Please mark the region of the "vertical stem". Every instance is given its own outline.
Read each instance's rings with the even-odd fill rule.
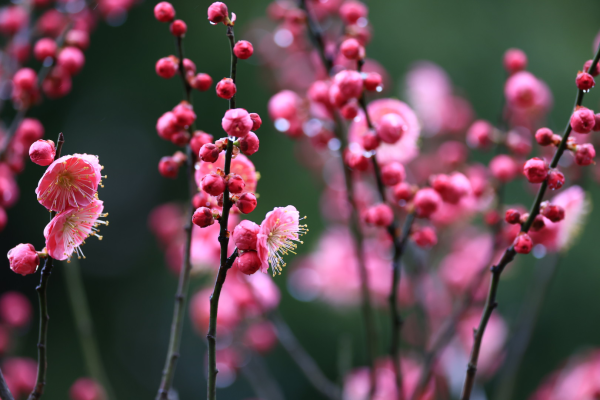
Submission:
[[[78,261],[76,259],[68,263],[62,263],[67,290],[81,348],[88,373],[105,388],[109,399],[114,400],[116,399],[115,393],[111,385],[105,370],[94,330],[93,322],[85,289]]]
[[[14,400],[14,398],[5,380],[1,370],[0,371],[0,399],[3,400]]]
[[[184,255],[180,272],[175,299],[173,317],[167,355],[160,385],[156,398],[156,400],[168,400],[173,381],[180,348],[187,296],[189,289],[189,280],[191,269],[190,257],[192,236],[192,215],[194,211],[192,203],[192,199],[196,191],[194,176],[194,156],[192,153],[189,143],[186,147],[186,169],[189,192],[188,209],[185,227],[184,228],[185,234]],[[179,60],[179,73],[181,77],[186,101],[192,105],[191,87],[185,77],[183,43],[182,37],[176,37],[176,44]],[[189,126],[188,131],[192,136],[194,130],[193,126]]]
[[[229,233],[227,229],[228,224],[229,212],[232,205],[229,195],[229,191],[226,186],[223,196],[223,201],[222,214],[219,220],[220,226],[220,231],[218,239],[221,247],[220,258],[220,265],[214,287],[213,292],[210,297],[210,308],[209,327],[207,335],[208,349],[208,379],[207,398],[210,400],[216,399],[216,379],[218,371],[216,367],[216,336],[218,304],[222,287],[225,281],[228,269],[230,268],[238,255],[237,250],[227,259],[227,254],[229,239]],[[227,37],[230,43],[231,51],[231,55],[230,78],[236,83],[237,58],[233,51],[235,43],[235,38],[233,26],[227,26]],[[229,139],[227,145],[225,157],[224,171],[225,175],[229,175],[233,148],[233,140]],[[229,101],[229,109],[236,108],[235,95]]]
[[[46,259],[40,275],[40,282],[36,289],[39,300],[40,317],[38,343],[38,366],[36,384],[31,394],[29,395],[28,400],[36,400],[40,399],[44,391],[46,383],[47,361],[47,336],[49,319],[47,300],[47,286],[53,267],[53,259],[48,255]],[[56,152],[54,160],[57,160],[60,156],[64,142],[64,138],[63,133],[59,133],[57,143]],[[50,214],[50,221],[57,215],[53,210]]]

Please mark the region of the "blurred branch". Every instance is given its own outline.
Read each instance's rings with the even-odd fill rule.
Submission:
[[[263,359],[255,353],[252,353],[249,363],[242,368],[242,372],[258,397],[263,400],[284,400],[284,396],[281,389],[278,384],[269,373]]]
[[[14,398],[5,380],[1,370],[0,371],[0,399],[3,400],[14,400]]]

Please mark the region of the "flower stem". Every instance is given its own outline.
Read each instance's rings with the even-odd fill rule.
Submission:
[[[116,400],[115,393],[111,385],[105,370],[100,353],[95,333],[89,305],[84,286],[78,261],[76,259],[68,263],[62,263],[62,265],[70,303],[80,344],[87,370],[91,377],[101,384],[105,389],[110,400]]]
[[[1,370],[0,371],[0,399],[3,400],[14,400],[14,398],[5,380]]]
[[[185,233],[184,255],[178,281],[178,285],[175,297],[175,302],[167,355],[160,386],[155,400],[168,400],[173,381],[180,348],[183,326],[187,295],[189,290],[189,281],[191,269],[190,257],[192,236],[192,224],[191,219],[194,211],[192,201],[193,196],[197,191],[194,179],[194,158],[189,143],[186,147],[186,169],[189,192],[188,208],[186,222],[184,229]],[[185,77],[183,42],[182,37],[176,37],[176,44],[179,60],[179,73],[181,77],[186,101],[193,106],[191,91],[191,87]],[[189,136],[193,135],[194,130],[194,126],[192,125],[188,127]]]
[[[47,299],[47,286],[53,267],[53,259],[48,255],[45,261],[44,266],[41,271],[40,282],[36,289],[38,294],[40,314],[38,345],[38,366],[36,383],[32,392],[29,396],[27,400],[36,400],[40,399],[44,391],[46,383],[47,359],[47,336],[49,319]],[[64,142],[64,137],[62,131],[58,137],[55,158],[56,161],[60,156]],[[50,214],[50,222],[57,215],[53,210]]]
[[[501,274],[505,267],[514,259],[516,252],[512,244],[510,247],[506,249],[499,263],[491,268],[492,277],[488,294],[479,325],[474,332],[474,341],[468,365],[465,379],[460,400],[466,400],[470,399],[471,392],[474,385],[477,368],[479,354],[484,333],[493,310],[497,306],[496,297]],[[540,205],[542,201],[548,185],[547,179],[541,185],[530,211],[529,219],[521,226],[521,232],[527,233],[529,230],[535,218],[540,213]],[[561,142],[556,151],[550,165],[550,168],[555,168],[566,148],[567,142],[572,129],[569,120],[565,129]],[[582,104],[584,93],[581,89],[577,91],[574,109]],[[600,47],[594,58],[590,67],[590,71],[596,67],[600,58]]]
[[[222,214],[219,220],[220,226],[220,231],[218,239],[221,247],[220,254],[220,265],[214,287],[213,292],[210,297],[210,308],[209,327],[207,335],[208,349],[208,379],[207,398],[210,400],[216,400],[216,379],[218,371],[216,365],[216,335],[218,306],[220,295],[228,270],[233,264],[238,255],[237,248],[234,252],[228,259],[227,254],[229,241],[228,222],[229,214],[232,204],[229,195],[229,190],[226,186],[223,196],[223,201]],[[237,58],[234,53],[235,38],[233,26],[228,25],[226,34],[230,43],[231,53],[230,77],[236,84]],[[233,150],[233,140],[228,139],[225,157],[224,170],[225,176],[230,173],[231,162]],[[229,101],[229,109],[236,109],[235,94]]]

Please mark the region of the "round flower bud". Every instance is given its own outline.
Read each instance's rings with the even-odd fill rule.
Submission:
[[[521,216],[520,212],[514,209],[510,209],[506,211],[505,216],[505,221],[510,224],[515,224],[520,223],[520,220]]]
[[[348,120],[352,120],[358,115],[359,107],[357,103],[358,102],[352,101],[354,102],[349,102],[342,107],[340,111],[340,113],[344,119]]]
[[[528,254],[531,250],[533,246],[533,244],[532,240],[528,234],[524,233],[522,233],[517,236],[514,241],[513,244],[515,251],[520,254]]]
[[[204,228],[214,224],[214,217],[211,209],[206,207],[198,207],[195,211],[192,217],[192,222],[199,227]]]
[[[212,24],[217,24],[221,22],[225,22],[228,18],[228,9],[226,5],[222,2],[214,2],[209,6],[208,11],[208,19]]]
[[[363,87],[363,81],[362,76],[359,72],[351,70],[342,70],[335,75],[334,80],[335,84],[331,87],[338,87],[341,98],[340,100],[345,100],[344,102],[352,98],[358,98],[362,95]]]
[[[381,141],[385,143],[393,144],[400,140],[403,134],[407,129],[406,125],[404,121],[401,116],[393,113],[390,113],[383,116],[380,120],[376,128],[377,134]]]
[[[541,159],[536,157],[529,160],[525,163],[523,171],[528,181],[532,183],[542,183],[547,177],[549,168],[546,162]]]
[[[23,328],[30,323],[32,315],[32,309],[31,304],[25,295],[16,291],[9,291],[2,294],[0,298],[0,319],[10,327],[15,328]],[[29,386],[27,390],[28,391],[33,386]]]
[[[212,163],[216,162],[218,160],[221,150],[211,143],[205,143],[201,148],[199,152],[199,157],[201,161]]]
[[[381,203],[371,207],[367,209],[363,217],[366,223],[372,225],[382,227],[386,227],[390,225],[393,221],[394,217],[393,210],[386,204]]]
[[[16,87],[25,91],[31,91],[36,88],[37,84],[37,73],[33,69],[29,68],[21,68],[14,74],[13,79],[13,83]]]
[[[319,80],[312,83],[307,93],[308,98],[313,101],[317,103],[321,103],[329,106],[329,82]]]
[[[369,131],[362,136],[361,140],[363,148],[367,151],[371,151],[376,149],[378,148],[380,144],[380,140],[378,136],[374,132],[370,131]]]
[[[594,87],[595,85],[595,81],[591,74],[590,74],[586,72],[579,72],[576,77],[576,85],[578,89],[586,91]]]
[[[357,40],[353,38],[345,39],[340,46],[340,51],[347,59],[352,60],[356,60],[364,57],[364,49],[361,45]]]
[[[543,216],[538,214],[534,219],[531,225],[530,230],[534,232],[537,232],[545,228],[545,221]]]
[[[256,250],[257,246],[257,236],[260,230],[260,226],[255,223],[248,220],[243,220],[236,226],[233,232],[232,238],[235,245],[238,249],[243,251],[250,250]]]
[[[10,267],[14,272],[25,276],[36,272],[38,266],[40,261],[39,257],[33,245],[29,244],[20,244],[8,251],[7,257],[9,261]]]
[[[548,128],[545,127],[541,128],[536,131],[535,138],[538,144],[542,146],[547,146],[553,143],[553,132]]]
[[[555,223],[560,221],[564,219],[565,215],[565,211],[563,207],[556,205],[547,205],[544,207],[542,207],[541,212],[542,215],[550,220],[550,221]]]
[[[158,76],[165,79],[169,79],[173,77],[177,73],[178,67],[177,63],[175,61],[172,57],[165,57],[158,60],[155,66],[155,69]]]
[[[231,78],[223,78],[216,86],[216,92],[219,97],[229,100],[235,95],[236,91],[236,86]]]
[[[236,174],[230,174],[227,180],[227,186],[229,190],[230,193],[235,194],[237,194],[242,193],[245,187],[245,183],[242,177]]]
[[[385,186],[394,186],[400,183],[404,180],[406,175],[404,166],[398,162],[392,162],[385,165],[381,168],[381,177],[382,181]]]
[[[236,57],[243,60],[247,59],[252,56],[254,50],[252,45],[249,41],[243,40],[239,40],[235,45],[233,51]]]
[[[67,46],[60,51],[57,58],[57,65],[63,68],[69,75],[73,76],[79,73],[83,67],[85,62],[85,57],[83,53],[79,48],[71,46]]]
[[[16,137],[22,142],[27,144],[27,146],[31,145],[34,142],[42,138],[44,134],[44,128],[40,121],[36,119],[32,118],[25,118],[20,124],[15,134]]]
[[[29,151],[29,155],[32,162],[41,166],[47,166],[51,164],[54,160],[56,154],[56,150],[54,142],[50,140],[38,140],[31,145]]]
[[[508,182],[514,179],[517,174],[518,170],[518,166],[515,160],[511,157],[505,154],[501,154],[496,156],[491,160],[489,165],[491,173],[495,178],[502,182]]]
[[[360,18],[366,17],[368,13],[368,9],[366,5],[362,2],[353,0],[348,0],[350,1],[345,1],[343,5],[339,8],[339,12],[340,16],[344,22],[348,25],[352,25],[356,23]]]
[[[484,148],[488,146],[492,143],[492,137],[493,127],[488,121],[484,120],[476,120],[470,127],[467,132],[467,142],[471,147],[476,148]]]
[[[595,117],[594,112],[584,107],[579,107],[572,115],[570,120],[570,124],[573,130],[578,133],[585,134],[591,132],[595,125]]]
[[[414,205],[416,209],[417,215],[422,218],[428,218],[441,206],[442,200],[441,196],[432,188],[425,188],[418,190],[414,197]]]
[[[240,149],[244,154],[249,156],[255,153],[259,150],[259,139],[254,132],[250,132],[239,140],[239,145]]]
[[[393,195],[395,200],[398,201],[408,201],[412,198],[414,193],[410,184],[403,182],[393,187]]]
[[[180,164],[170,156],[166,156],[161,158],[158,165],[159,173],[164,177],[174,179],[177,177],[179,168],[180,168]]]
[[[196,119],[196,115],[193,109],[192,105],[186,102],[182,102],[174,107],[172,111],[175,116],[177,120],[177,124],[181,126],[189,126],[193,124]]]
[[[67,34],[65,39],[65,43],[70,46],[74,46],[79,48],[85,51],[89,46],[90,40],[88,32],[80,29],[71,29]]]
[[[247,214],[251,212],[256,208],[257,202],[256,196],[252,193],[248,192],[241,195],[235,203],[240,212],[244,214]]]
[[[174,144],[182,147],[188,144],[190,140],[190,136],[188,132],[182,129],[177,131],[170,137],[170,141]]]
[[[198,155],[203,145],[208,143],[212,143],[213,139],[213,136],[202,131],[198,130],[194,132],[194,133],[190,141],[190,145],[192,150],[192,153]]]
[[[548,176],[548,186],[551,190],[555,190],[559,189],[563,186],[565,182],[565,178],[564,174],[559,171],[555,169],[553,169],[549,171]]]
[[[351,151],[346,151],[344,159],[346,163],[351,169],[359,171],[366,171],[369,167],[369,159],[363,156],[362,154]]]
[[[48,38],[42,38],[37,41],[34,47],[33,53],[35,58],[39,61],[43,61],[49,57],[55,58],[57,51],[57,45],[54,39]]]
[[[594,146],[588,143],[586,144],[576,145],[575,158],[576,164],[582,166],[586,166],[590,165],[594,163],[593,159],[594,159],[596,154]]]
[[[226,133],[230,136],[242,137],[248,134],[251,130],[254,124],[252,119],[248,112],[244,109],[240,108],[232,109],[227,111],[222,119],[222,127]]]
[[[187,31],[187,27],[186,23],[182,20],[179,19],[174,21],[170,24],[170,30],[171,34],[177,37],[181,37],[185,35]]]
[[[436,233],[434,229],[430,227],[425,227],[413,233],[412,236],[413,241],[421,248],[429,248],[437,244],[437,237]]]
[[[600,73],[600,63],[596,65],[595,69],[591,72],[589,70],[593,61],[594,60],[589,60],[584,63],[583,71],[586,72],[591,73],[591,75],[594,76],[598,76]]]
[[[258,113],[250,113],[249,115],[252,120],[253,124],[251,130],[254,131],[258,130],[261,126],[262,124],[262,120]]]
[[[213,172],[208,174],[203,177],[201,182],[202,190],[209,194],[213,196],[218,196],[223,193],[226,187],[226,183],[223,177]]]
[[[256,251],[251,250],[249,251],[245,251],[238,257],[237,262],[237,268],[243,273],[247,275],[251,275],[257,272],[261,265],[261,261]]]
[[[174,19],[175,15],[175,10],[171,3],[164,1],[157,4],[154,9],[154,15],[157,20],[161,22],[170,22]]]
[[[375,91],[382,87],[383,80],[380,74],[375,72],[371,72],[367,74],[367,75],[364,79],[364,88],[369,91]]]
[[[213,79],[208,74],[204,73],[199,73],[192,79],[191,80],[190,85],[195,89],[201,91],[205,91],[209,89],[213,82]]]
[[[90,378],[79,378],[71,387],[69,392],[70,400],[106,400],[107,396],[105,390],[99,383],[94,380]]]
[[[527,65],[527,56],[521,49],[511,48],[506,51],[504,55],[503,62],[504,67],[506,71],[510,74],[521,71],[525,69]]]

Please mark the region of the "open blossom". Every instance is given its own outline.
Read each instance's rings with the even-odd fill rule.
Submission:
[[[300,218],[299,213],[294,206],[289,206],[285,207],[277,207],[272,211],[268,213],[264,221],[261,223],[260,230],[257,236],[257,249],[259,257],[261,261],[261,272],[266,273],[270,265],[274,275],[281,272],[285,265],[282,256],[294,251],[297,246],[294,242],[301,242],[298,238],[307,231],[306,225],[299,225]]]
[[[51,211],[61,212],[70,208],[77,208],[87,206],[94,200],[101,177],[100,173],[101,167],[98,161],[97,157],[85,154],[75,154],[62,157],[53,162],[48,168],[39,182],[36,192],[39,202]]]
[[[70,209],[60,213],[47,225],[44,231],[48,253],[52,258],[59,260],[65,260],[70,258],[72,254],[76,251],[78,256],[83,254],[79,246],[83,243],[85,239],[91,235],[97,236],[100,240],[102,237],[97,234],[98,230],[97,228],[98,224],[107,224],[107,222],[97,219],[108,214],[102,214],[103,208],[103,202],[100,200],[95,200],[82,208]]]

